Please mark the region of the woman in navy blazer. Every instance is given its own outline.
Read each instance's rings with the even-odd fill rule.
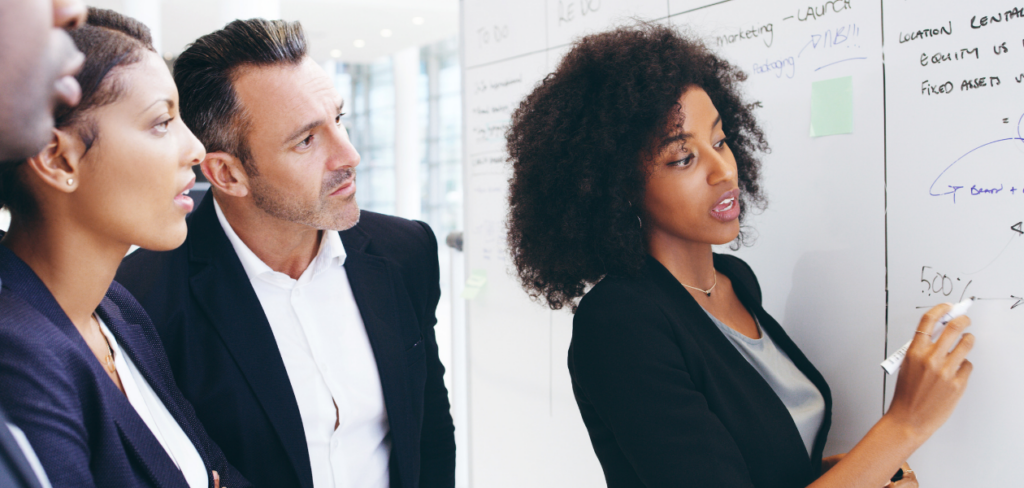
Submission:
[[[757,153],[768,149],[749,104],[742,102],[738,85],[746,76],[703,46],[661,25],[642,25],[584,37],[518,107],[508,134],[508,148],[514,171],[510,186],[509,247],[525,289],[555,309],[568,305],[575,313],[568,363],[576,400],[610,488],[689,486],[761,487],[883,487],[911,454],[948,418],[963,392],[972,366],[964,359],[974,340],[969,333],[955,344],[968,319],[955,319],[934,345],[928,338],[937,319],[949,309],[945,304],[927,312],[906,358],[889,411],[847,455],[821,459],[831,419],[831,394],[824,379],[761,304],[761,289],[753,272],[740,258],[712,253],[712,245],[743,242],[739,222],[747,206],[762,203]],[[918,486],[912,472],[892,484],[901,488]]]
[[[81,104],[57,109],[52,141],[42,153],[24,162],[0,169],[0,203],[12,212],[11,230],[0,240],[0,402],[33,445],[54,487],[251,487],[229,464],[220,449],[212,442],[174,382],[167,359],[150,319],[130,294],[112,280],[120,262],[132,244],[163,251],[180,246],[186,235],[185,217],[193,205],[186,192],[195,183],[191,167],[202,159],[205,150],[177,116],[177,91],[165,64],[153,49],[148,31],[142,24],[113,12],[90,9],[88,24],[71,35],[87,59],[77,79],[82,89]]]

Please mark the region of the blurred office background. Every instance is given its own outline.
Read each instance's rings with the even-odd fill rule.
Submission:
[[[459,25],[459,0],[85,0],[89,6],[112,9],[138,19],[150,27],[156,48],[169,64],[196,38],[218,29],[233,20],[258,17],[301,21],[306,34],[311,55],[334,78],[335,86],[345,100],[344,121],[352,141],[362,158],[357,173],[357,199],[362,209],[425,221],[433,228],[438,240],[442,292],[436,329],[441,358],[447,369],[445,380],[453,397],[452,352],[453,301],[457,310],[462,302],[453,298],[452,276],[462,277],[461,254],[445,245],[446,235],[462,228],[462,165],[461,78],[458,35]],[[9,227],[9,215],[0,210],[0,230]],[[200,181],[196,190],[209,188]]]

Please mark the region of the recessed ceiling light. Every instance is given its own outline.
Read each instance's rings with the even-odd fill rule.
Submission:
[[[361,39],[358,39],[354,40],[353,45],[357,48],[361,48],[365,46],[365,41]]]
[[[413,17],[411,22],[415,25],[423,25],[425,21],[426,20],[422,17]]]
[[[392,31],[389,29],[383,29],[379,32],[381,36],[387,38],[392,36]]]
[[[340,58],[343,52],[339,49],[334,49],[330,51],[330,56],[333,58]]]

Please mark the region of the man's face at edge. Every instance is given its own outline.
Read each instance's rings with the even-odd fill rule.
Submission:
[[[84,59],[65,30],[84,23],[86,9],[81,0],[0,0],[0,161],[22,160],[39,152],[50,138],[50,131],[53,126],[53,113],[58,103],[78,104],[81,92],[73,77],[80,69]]]

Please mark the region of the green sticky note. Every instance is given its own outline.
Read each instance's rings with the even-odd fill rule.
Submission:
[[[476,298],[476,297],[487,282],[486,271],[487,270],[477,269],[472,271],[466,282],[462,294],[462,298],[469,300]]]
[[[817,137],[840,134],[848,134],[853,132],[853,89],[852,76],[819,81],[812,83],[810,137]]]

